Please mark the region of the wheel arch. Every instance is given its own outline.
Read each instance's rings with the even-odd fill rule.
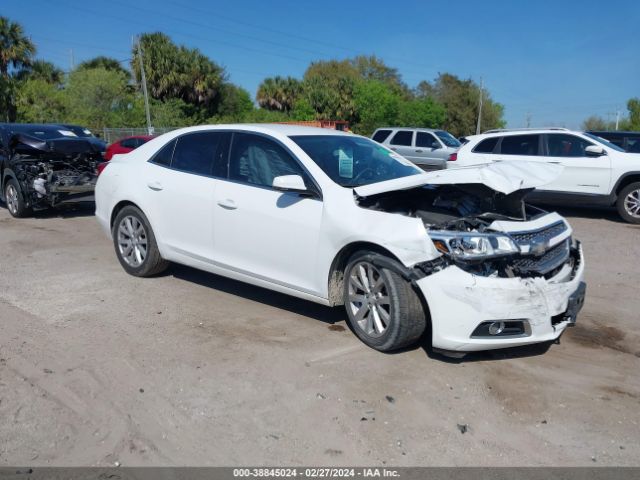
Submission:
[[[640,171],[633,171],[635,172],[630,172],[626,174],[621,178],[617,181],[614,191],[616,197],[619,195],[620,191],[631,183],[640,182]]]
[[[128,206],[132,206],[140,210],[144,215],[144,210],[138,205],[134,202],[129,200],[121,200],[114,206],[111,212],[110,218],[109,225],[111,232],[113,229],[114,223],[117,216],[120,211],[124,208]]]

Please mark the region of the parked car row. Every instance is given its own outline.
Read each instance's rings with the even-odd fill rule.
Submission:
[[[145,277],[160,273],[172,261],[326,305],[344,305],[350,327],[365,344],[384,352],[416,343],[425,334],[435,349],[463,352],[554,341],[575,321],[585,299],[584,256],[569,224],[562,217],[523,202],[530,190],[553,181],[562,170],[557,164],[505,162],[426,173],[395,151],[364,137],[326,129],[284,125],[222,125],[185,128],[156,137],[126,156],[114,156],[98,179],[96,190],[96,217],[107,235],[111,237],[117,259],[128,274]],[[413,147],[418,132],[411,132]]]
[[[640,224],[640,154],[629,153],[619,146],[591,133],[575,131],[561,128],[496,130],[468,137],[455,156],[448,163],[449,168],[497,162],[525,161],[533,163],[556,164],[565,167],[560,176],[549,184],[538,187],[528,198],[532,201],[561,205],[585,205],[616,206],[620,217],[630,223]]]

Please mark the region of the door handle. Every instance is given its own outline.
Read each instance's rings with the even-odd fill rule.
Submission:
[[[415,150],[416,153],[423,153],[423,150],[419,149]]]
[[[230,199],[224,199],[226,200],[221,200],[217,202],[219,206],[228,210],[233,210],[237,209],[237,205],[236,205],[235,201],[234,201]]]
[[[151,190],[158,191],[162,190],[163,188],[161,183],[157,181],[149,181],[147,185]]]
[[[393,147],[390,147],[391,150],[396,151],[397,151],[397,148]]]
[[[561,164],[561,162],[557,161],[549,161],[545,163],[556,164]]]

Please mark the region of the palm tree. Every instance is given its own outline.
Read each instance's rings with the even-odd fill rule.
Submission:
[[[52,63],[44,60],[35,60],[29,66],[25,66],[15,74],[15,78],[19,80],[42,80],[51,84],[58,84],[62,83],[64,75],[63,71]]]
[[[35,54],[36,48],[29,38],[25,36],[21,25],[10,21],[7,17],[0,16],[0,74],[6,79],[9,75],[9,67],[18,68],[30,65],[31,57]]]
[[[19,24],[12,22],[6,17],[0,16],[0,111],[4,111],[6,121],[14,121],[16,116],[15,97],[15,80],[9,73],[10,66],[15,69],[24,67],[29,65],[32,57],[35,52],[35,46],[30,39],[25,36],[22,28]]]
[[[299,81],[291,77],[285,77],[278,76],[267,78],[260,84],[256,96],[257,102],[264,109],[281,111],[287,113],[292,109],[301,92],[301,85]]]

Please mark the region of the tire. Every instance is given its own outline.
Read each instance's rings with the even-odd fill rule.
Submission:
[[[423,335],[426,327],[426,316],[419,296],[412,285],[391,269],[376,266],[375,258],[383,258],[388,262],[389,258],[374,252],[358,252],[351,257],[345,270],[344,281],[344,301],[349,324],[354,333],[367,345],[379,351],[388,352],[412,345]]]
[[[628,185],[619,192],[616,203],[617,210],[622,219],[629,223],[636,224],[640,224],[640,182],[636,182]]]
[[[27,205],[25,201],[20,187],[17,181],[13,178],[9,178],[5,185],[5,189],[4,193],[6,204],[10,214],[15,218],[23,218],[30,215],[33,211]]]
[[[141,210],[133,206],[125,206],[117,215],[112,228],[112,235],[116,254],[120,263],[126,272],[136,277],[147,277],[159,274],[167,268],[170,263],[161,257],[153,231],[146,217]]]

